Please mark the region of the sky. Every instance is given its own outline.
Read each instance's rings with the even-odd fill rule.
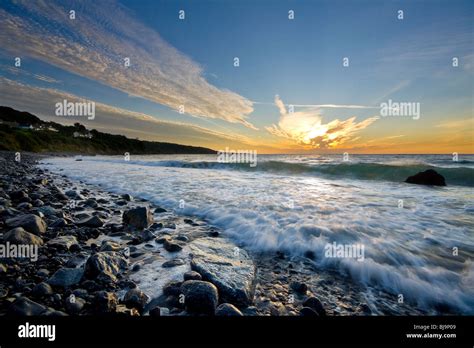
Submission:
[[[256,150],[261,153],[474,153],[473,79],[474,75],[473,31],[474,1],[442,0],[367,1],[363,0],[302,1],[290,0],[222,0],[180,1],[162,0],[51,1],[1,0],[0,8],[0,104],[33,113],[43,119],[65,124],[79,122],[90,128],[134,138],[209,147],[213,149]],[[72,102],[88,101],[96,103],[96,117],[91,121],[83,116],[67,117],[55,115],[55,104],[64,100]],[[414,107],[402,116],[396,113],[396,102]],[[391,102],[388,115],[383,115],[380,107]]]

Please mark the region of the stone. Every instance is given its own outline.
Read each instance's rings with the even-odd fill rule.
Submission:
[[[121,198],[126,201],[129,202],[133,200],[132,196],[129,194],[125,194],[121,195]]]
[[[164,268],[169,268],[184,265],[185,263],[184,259],[176,258],[171,260],[170,260],[163,263],[162,266]]]
[[[170,282],[166,284],[163,288],[163,294],[166,296],[178,296],[181,292],[180,288],[183,282],[177,281],[170,281]]]
[[[80,297],[73,295],[72,295],[65,299],[65,308],[67,313],[73,315],[78,314],[83,308],[86,302],[85,300]]]
[[[25,297],[20,297],[11,304],[8,310],[8,315],[19,316],[36,316],[41,315],[45,313],[48,308]]]
[[[66,288],[79,283],[84,275],[84,270],[81,268],[65,268],[65,267],[57,270],[53,275],[48,281],[49,284],[55,286]]]
[[[169,252],[177,252],[182,250],[182,246],[177,243],[174,242],[167,239],[166,239],[163,244],[165,250],[166,250]]]
[[[102,227],[104,223],[101,218],[98,218],[100,217],[93,215],[95,216],[93,216],[86,218],[83,219],[76,222],[76,225],[81,226],[91,227],[95,228]]]
[[[125,295],[123,301],[127,306],[127,307],[132,308],[134,307],[140,309],[138,310],[143,310],[143,309],[148,302],[149,298],[145,293],[140,290],[136,288],[132,289],[130,289]]]
[[[118,305],[115,311],[117,316],[127,317],[134,316],[140,316],[140,314],[136,308],[128,308],[124,305]]]
[[[65,192],[65,195],[70,198],[76,200],[83,200],[84,198],[81,194],[74,190],[69,190]]]
[[[187,271],[189,272],[185,272],[183,276],[184,281],[189,280],[202,280],[202,276],[197,272],[193,271]]]
[[[43,239],[38,236],[34,234],[30,233],[26,231],[21,227],[17,227],[7,232],[4,236],[4,240],[17,245],[19,244],[38,245],[40,246],[43,245]]]
[[[149,311],[149,315],[152,317],[160,317],[161,315],[161,308],[158,306],[155,307]]]
[[[319,316],[325,316],[326,314],[326,312],[320,300],[315,297],[310,297],[304,301],[302,305],[305,307],[308,307],[312,309],[317,312]]]
[[[407,183],[423,185],[444,186],[446,186],[445,178],[434,170],[430,169],[423,172],[420,172],[412,176],[410,176],[404,181]]]
[[[246,251],[237,247],[233,244],[222,239],[208,237],[196,239],[189,244],[191,259],[191,269],[201,274],[203,280],[213,283],[219,290],[221,300],[242,307],[249,306],[253,301],[255,286],[256,269],[252,260]]]
[[[99,291],[95,294],[93,302],[94,304],[94,308],[99,312],[104,313],[108,313],[115,312],[118,304],[118,299],[117,297],[114,293],[105,291]]]
[[[38,235],[46,232],[47,226],[43,219],[33,214],[24,214],[19,216],[11,218],[6,220],[6,225],[11,228],[22,227],[27,231],[34,234]]]
[[[216,287],[211,283],[205,281],[193,280],[188,280],[183,283],[180,288],[181,292],[184,296],[185,308],[188,313],[195,313],[202,314],[213,315],[218,304],[218,291]]]
[[[86,263],[85,268],[85,274],[87,278],[92,279],[97,278],[101,274],[105,273],[113,279],[115,279],[118,274],[125,270],[128,266],[128,260],[121,254],[117,252],[109,251],[102,251],[90,256]]]
[[[319,316],[317,312],[311,308],[309,307],[303,307],[300,311],[300,315],[302,316],[306,316],[315,317]]]
[[[37,284],[33,287],[32,292],[31,292],[34,297],[39,298],[46,296],[52,295],[53,294],[53,290],[51,286],[47,283],[43,282]]]
[[[78,242],[75,236],[68,235],[64,235],[55,238],[47,242],[47,245],[52,246],[58,249],[65,250],[69,250],[73,245],[77,245],[79,243]]]
[[[10,198],[14,201],[20,201],[23,199],[28,197],[28,195],[25,191],[21,190],[17,190],[19,191],[14,191],[9,193]]]
[[[36,208],[36,210],[42,213],[46,216],[56,216],[58,213],[58,211],[54,208],[48,205],[46,206],[44,206]]]
[[[147,207],[138,207],[126,211],[123,213],[122,220],[125,225],[139,229],[143,229],[147,228],[152,225],[154,221],[152,211]]]
[[[100,251],[114,251],[116,252],[121,250],[121,247],[119,243],[112,241],[108,240],[110,241],[103,241],[100,248]]]
[[[221,303],[217,308],[215,312],[216,317],[217,316],[243,316],[243,314],[238,308],[231,304],[227,303]]]
[[[306,294],[306,293],[308,289],[307,285],[301,282],[297,281],[292,281],[289,286],[292,290],[299,294]]]

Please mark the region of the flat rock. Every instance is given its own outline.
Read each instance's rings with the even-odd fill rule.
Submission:
[[[52,246],[53,246],[60,249],[69,250],[70,247],[78,244],[78,242],[75,236],[67,235],[63,235],[65,236],[60,236],[53,239],[47,242],[47,245]]]
[[[51,285],[61,287],[69,287],[79,283],[83,277],[84,271],[82,268],[61,268],[56,271],[53,275],[47,282]]]
[[[9,308],[9,314],[17,316],[34,316],[41,315],[45,313],[47,309],[47,307],[40,304],[29,299],[25,297],[21,297],[14,301]]]
[[[19,216],[11,218],[6,220],[6,225],[11,228],[20,227],[24,228],[27,231],[37,235],[44,233],[46,230],[47,226],[43,219],[33,214],[24,214]]]
[[[37,245],[43,245],[43,239],[38,236],[34,234],[30,233],[26,231],[21,227],[17,227],[7,232],[4,236],[4,240],[16,245],[20,244]]]
[[[202,278],[212,283],[219,289],[219,293],[223,302],[227,302],[239,306],[249,306],[253,301],[255,285],[256,269],[252,260],[246,251],[237,247],[233,244],[222,239],[206,237],[195,240],[189,244],[192,259],[191,264],[191,269],[201,274]]]

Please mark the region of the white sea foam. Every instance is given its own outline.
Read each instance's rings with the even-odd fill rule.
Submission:
[[[322,267],[336,267],[365,284],[382,286],[395,294],[403,294],[405,298],[425,306],[431,306],[435,303],[447,303],[466,313],[474,313],[473,265],[470,260],[474,255],[474,219],[470,213],[474,194],[472,187],[453,186],[434,188],[404,184],[404,176],[397,182],[308,175],[304,173],[249,170],[224,170],[208,156],[143,156],[127,162],[117,157],[85,157],[80,163],[70,158],[57,158],[45,160],[46,168],[66,175],[119,193],[130,193],[150,200],[179,214],[198,216],[223,229],[224,234],[249,250],[264,251],[283,251],[293,255],[303,255],[310,250],[315,256],[315,262]],[[355,243],[365,245],[365,256],[363,262],[348,258],[324,258],[324,245],[334,242],[345,244]],[[285,156],[289,162],[308,163],[314,166],[328,163],[328,159]],[[259,165],[276,158],[260,156]],[[453,248],[458,248],[459,256],[453,256]],[[399,209],[399,200],[403,200],[403,207]],[[182,209],[179,204],[182,199],[185,203]]]

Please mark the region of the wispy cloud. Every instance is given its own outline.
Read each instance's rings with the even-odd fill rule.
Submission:
[[[185,113],[197,117],[220,119],[255,129],[246,119],[253,110],[252,102],[236,93],[211,85],[206,80],[201,66],[166,42],[158,33],[142,24],[123,6],[113,1],[64,1],[58,2],[17,0],[0,9],[0,21],[2,25],[0,40],[2,47],[19,56],[29,56],[59,67],[70,72],[95,80],[134,96],[141,97],[167,106],[176,110],[183,104]],[[76,19],[69,19],[69,10],[76,10]],[[130,66],[126,68],[124,58],[130,58]]]
[[[192,124],[159,120],[152,116],[142,113],[127,110],[101,103],[95,102],[96,116],[94,120],[89,120],[85,117],[63,117],[55,116],[55,104],[65,99],[69,102],[85,101],[82,97],[54,89],[36,87],[0,77],[0,105],[6,105],[22,111],[29,111],[46,120],[64,124],[70,124],[78,122],[88,127],[115,134],[122,134],[147,140],[163,141],[172,142],[217,148],[218,144],[246,144],[250,141],[247,137],[234,134],[228,134]]]
[[[267,131],[276,136],[292,140],[294,143],[308,147],[319,149],[329,149],[338,147],[349,141],[354,139],[356,133],[367,127],[379,118],[375,117],[368,118],[360,122],[356,122],[356,118],[352,117],[343,121],[336,119],[328,123],[324,124],[319,109],[314,107],[303,111],[288,113],[284,104],[278,95],[275,98],[275,104],[278,108],[280,112],[280,119],[278,123],[266,128]]]
[[[5,65],[0,65],[0,70],[7,72],[11,74],[19,76],[19,75],[27,77],[32,77],[36,79],[44,82],[53,83],[58,83],[61,82],[49,76],[44,75],[40,74],[34,74],[27,71],[27,70],[9,66]]]

